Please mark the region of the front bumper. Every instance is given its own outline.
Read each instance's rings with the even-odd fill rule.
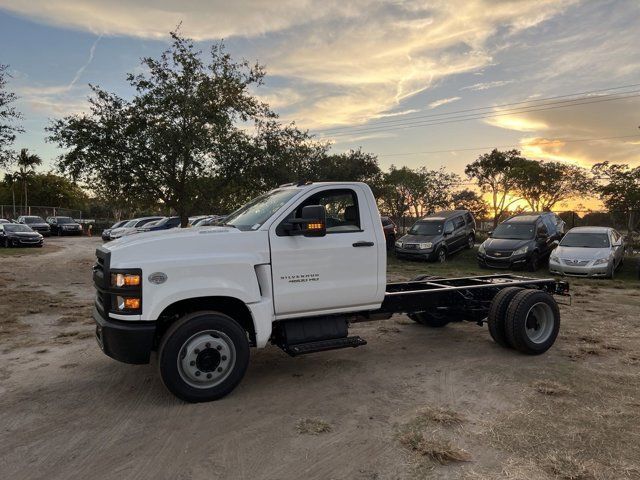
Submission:
[[[492,256],[486,254],[478,253],[477,259],[480,264],[489,268],[512,269],[521,268],[525,266],[529,260],[528,256],[526,254],[522,255],[505,257],[500,258]]]
[[[609,264],[603,264],[588,266],[575,266],[565,265],[561,263],[549,260],[549,272],[553,274],[582,277],[607,277],[609,274],[610,268]]]
[[[17,246],[24,247],[33,246],[37,246],[39,247],[43,245],[43,239],[41,238],[37,239],[33,239],[17,238],[13,237],[15,238],[10,238],[9,241],[12,245]]]
[[[61,235],[81,235],[83,234],[83,230],[81,228],[79,229],[75,229],[71,230],[67,229],[60,229]]]
[[[395,247],[395,252],[396,256],[401,258],[422,259],[429,260],[434,258],[434,252],[433,248],[429,249],[411,249]]]
[[[96,324],[96,339],[103,352],[110,357],[121,362],[132,364],[145,364],[149,363],[155,337],[156,321],[123,321],[104,318],[94,306],[93,317]]]

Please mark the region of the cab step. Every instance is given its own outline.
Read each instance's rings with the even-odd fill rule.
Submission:
[[[350,337],[346,337],[334,339],[322,340],[304,343],[300,343],[292,345],[285,345],[281,348],[290,355],[294,356],[324,351],[351,347],[355,348],[367,344],[367,341],[358,336],[352,336]]]

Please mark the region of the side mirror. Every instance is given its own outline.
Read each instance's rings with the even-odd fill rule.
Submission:
[[[289,235],[303,235],[306,237],[321,237],[326,235],[326,211],[324,206],[318,205],[312,205],[302,207],[301,218],[297,218],[291,219],[284,225],[286,230]]]
[[[546,233],[542,233],[538,234],[538,240],[541,241],[546,241],[549,237],[550,236]]]
[[[444,231],[444,235],[451,235],[454,231],[454,229],[452,225],[449,225],[445,227]]]
[[[487,232],[487,236],[490,237],[492,236],[493,232],[492,230],[491,230]]]

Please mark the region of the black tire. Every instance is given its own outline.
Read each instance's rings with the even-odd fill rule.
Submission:
[[[249,360],[249,344],[245,330],[232,318],[219,312],[211,311],[203,311],[186,315],[170,327],[163,337],[158,352],[158,366],[162,380],[167,389],[182,400],[193,403],[211,401],[221,398],[230,393],[241,381],[246,371]],[[229,360],[233,359],[233,363],[218,383],[209,387],[204,386],[198,387],[190,383],[186,373],[179,367],[180,360],[192,339],[208,335],[215,339],[226,337],[226,342],[232,342],[228,345],[233,347]],[[207,343],[207,347],[201,351],[202,355],[209,350],[218,357],[218,363],[212,365],[212,369],[203,368],[203,372],[212,372],[221,371],[221,361],[226,361],[227,357],[221,356]],[[200,361],[199,353],[196,361]],[[202,381],[207,382],[203,375]]]
[[[388,251],[393,250],[395,246],[395,236],[391,235],[387,237],[386,246],[386,247]]]
[[[468,237],[467,242],[466,249],[471,249],[474,247],[475,243],[475,236],[472,234],[471,233]]]
[[[443,263],[446,262],[447,258],[447,252],[445,248],[443,247],[439,247],[436,252],[435,255],[434,260],[439,263]]]
[[[616,271],[615,265],[615,261],[614,261],[611,266],[608,273],[607,274],[607,278],[613,280],[615,277],[615,269]]]
[[[62,232],[59,228],[56,233],[58,237],[61,237],[62,236]]]
[[[529,271],[533,272],[537,271],[539,267],[540,259],[538,252],[534,251],[531,256],[527,265]]]
[[[478,261],[478,267],[481,269],[488,269],[487,265],[484,263],[480,261]]]
[[[558,305],[552,296],[544,291],[529,289],[525,289],[514,296],[509,305],[505,322],[508,342],[517,350],[525,354],[536,355],[546,352],[554,343],[558,335],[560,324],[560,315]]]
[[[490,335],[495,342],[505,348],[513,348],[507,339],[505,322],[508,308],[511,301],[516,294],[524,289],[517,287],[508,287],[499,291],[493,299],[490,305],[487,322]]]
[[[433,328],[440,328],[445,326],[451,321],[448,319],[440,315],[424,312],[418,312],[409,314],[408,315],[409,318],[422,325],[427,326]]]

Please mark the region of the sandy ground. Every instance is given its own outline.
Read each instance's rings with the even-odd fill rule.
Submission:
[[[493,344],[485,327],[465,323],[434,330],[415,324],[405,317],[353,326],[352,332],[368,339],[368,346],[291,358],[275,347],[253,352],[248,374],[233,394],[218,402],[195,405],[182,403],[164,389],[153,365],[135,366],[122,364],[102,355],[94,339],[90,311],[93,295],[89,271],[99,239],[53,237],[37,255],[0,256],[0,477],[8,479],[322,479],[487,478],[561,479],[640,478],[640,293],[638,289],[576,288],[572,307],[562,307],[563,323],[557,344],[543,357],[526,357]]]

